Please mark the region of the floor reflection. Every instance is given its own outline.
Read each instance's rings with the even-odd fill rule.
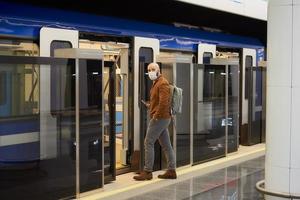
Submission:
[[[228,167],[212,173],[197,177],[178,183],[138,196],[128,199],[129,200],[136,200],[140,199],[147,200],[194,200],[258,200],[263,200],[263,197],[256,191],[255,186],[256,182],[264,179],[264,165],[265,161],[264,157],[260,157],[237,165]]]
[[[230,181],[225,184],[210,190],[192,196],[185,199],[194,200],[207,200],[209,199],[216,200],[263,200],[263,197],[256,191],[255,186],[256,182],[263,179],[264,177],[264,170],[262,170],[235,180]]]

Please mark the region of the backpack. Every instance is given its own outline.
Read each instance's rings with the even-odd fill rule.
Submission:
[[[184,91],[180,88],[170,84],[170,111],[171,115],[176,115],[177,113],[181,113],[182,111],[183,92]]]

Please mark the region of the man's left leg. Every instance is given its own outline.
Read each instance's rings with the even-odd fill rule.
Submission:
[[[165,129],[162,133],[159,138],[159,142],[165,155],[167,159],[167,168],[171,170],[174,170],[176,168],[175,157],[174,151],[171,145],[169,133],[168,129]]]
[[[177,177],[176,171],[176,167],[175,154],[173,149],[171,145],[169,133],[167,127],[162,133],[159,138],[159,142],[167,159],[167,165],[168,169],[167,170],[164,174],[160,175],[158,175],[158,178],[167,179],[176,179]]]

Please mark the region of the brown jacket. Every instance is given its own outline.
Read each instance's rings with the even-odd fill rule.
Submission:
[[[168,81],[161,75],[160,75],[154,82],[150,91],[150,116],[151,118],[160,119],[167,119],[171,118],[170,111],[170,89]]]

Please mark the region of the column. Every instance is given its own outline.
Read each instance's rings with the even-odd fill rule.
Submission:
[[[265,188],[270,191],[281,192],[295,194],[300,194],[300,0],[269,0],[268,17],[268,45],[267,49],[268,53],[267,86],[267,119],[266,152],[266,161]],[[284,198],[268,197],[267,199],[277,200]]]

